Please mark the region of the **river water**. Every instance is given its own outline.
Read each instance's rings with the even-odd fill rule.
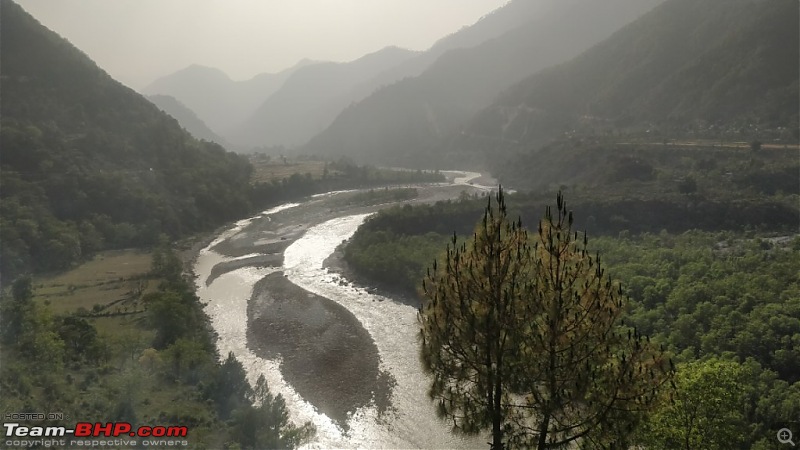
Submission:
[[[348,211],[326,211],[326,217],[316,220],[308,218],[326,208],[325,200],[345,193],[337,193],[327,196],[317,196],[306,202],[282,205],[245,220],[240,221],[217,237],[211,244],[200,252],[194,267],[197,278],[197,292],[218,336],[218,349],[223,358],[231,351],[243,365],[252,385],[262,373],[266,378],[272,392],[283,394],[292,420],[296,423],[311,421],[317,426],[317,436],[306,448],[487,448],[488,436],[464,437],[453,435],[448,425],[436,417],[434,407],[427,394],[430,379],[423,371],[418,356],[416,309],[349,284],[323,267],[323,263],[341,242],[349,238],[371,213]],[[378,351],[380,370],[393,378],[390,396],[391,408],[380,413],[374,403],[361,406],[350,414],[345,427],[320,412],[300,395],[281,373],[281,357],[262,358],[248,346],[248,303],[253,297],[255,284],[271,273],[282,271],[288,281],[310,293],[329,299],[346,308],[369,334]],[[254,256],[259,252],[247,253],[246,242],[261,242],[254,239],[265,227],[281,221],[282,230],[301,228],[298,236],[283,252],[283,267],[241,267],[218,276],[207,284],[212,269],[219,264]],[[218,244],[237,241],[246,248],[234,256],[225,256],[214,250]],[[453,181],[456,186],[485,190],[485,186],[474,186],[469,182],[479,175],[467,173]]]

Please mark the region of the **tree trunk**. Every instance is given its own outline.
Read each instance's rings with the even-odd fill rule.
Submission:
[[[493,441],[491,447],[492,450],[504,450],[502,427],[501,421],[499,416],[496,412],[493,415]]]
[[[550,415],[549,411],[546,411],[541,423],[539,436],[537,448],[539,450],[545,450],[547,447],[546,443],[548,426],[549,426]]]
[[[492,430],[493,434],[492,450],[504,450],[502,422],[503,421],[501,407],[502,409],[501,402],[502,396],[500,375],[498,372],[495,383],[494,404],[492,405],[493,411],[492,417],[493,421],[493,426]]]

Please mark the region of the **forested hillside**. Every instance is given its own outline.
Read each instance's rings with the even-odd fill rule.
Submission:
[[[502,304],[518,297],[533,309],[545,306],[551,292],[571,289],[540,277],[540,269],[549,267],[529,256],[515,257],[522,247],[515,231],[527,225],[530,254],[559,248],[551,240],[569,239],[570,232],[553,233],[550,206],[558,190],[559,219],[564,217],[561,192],[569,199],[569,226],[587,232],[589,250],[604,262],[609,281],[618,278],[630,300],[624,323],[675,357],[673,384],[662,395],[662,402],[640,410],[640,422],[615,435],[626,440],[622,448],[775,449],[778,429],[796,430],[800,413],[798,275],[800,180],[798,176],[798,3],[793,1],[711,0],[670,0],[570,62],[539,72],[510,89],[466,127],[455,132],[446,147],[451,161],[484,162],[504,184],[525,192],[505,196],[510,218],[522,217],[495,235],[506,247],[486,244],[487,216],[479,217],[488,200],[463,195],[461,201],[390,208],[370,217],[343,249],[344,258],[363,283],[402,292],[422,310],[423,361],[440,368],[429,394],[443,400],[442,413],[458,423],[478,408],[486,417],[498,410],[461,402],[459,395],[481,383],[466,379],[460,369],[449,372],[441,354],[475,355],[479,333],[458,335],[485,325],[468,314],[480,311],[489,323],[506,307],[464,307],[501,277],[483,278],[503,260],[506,269],[528,258],[535,273],[505,280]],[[569,314],[567,295],[562,305],[546,310],[547,324]],[[533,346],[539,346],[549,326],[526,320],[537,332]],[[448,345],[445,352],[424,353],[439,338]],[[529,282],[537,291],[517,297],[515,290]],[[605,393],[597,384],[586,396],[590,408],[598,392]],[[572,378],[556,396],[561,403],[572,388]],[[549,424],[547,408],[541,425],[534,428],[540,437]],[[592,437],[583,437],[578,445],[594,449]],[[489,429],[488,419],[465,426]],[[535,380],[542,366],[540,362],[528,371]],[[500,320],[493,332],[513,330]],[[594,368],[588,366],[574,374],[577,379]],[[549,441],[539,440],[537,448],[549,448]],[[493,436],[508,429],[493,426]],[[428,330],[451,330],[441,336]],[[534,383],[534,392],[548,381]]]
[[[686,197],[706,196],[729,200],[748,200],[757,202],[776,197],[791,203],[787,196],[800,194],[799,162],[797,156],[797,147],[774,146],[754,151],[750,144],[721,146],[708,142],[689,145],[666,142],[640,142],[618,143],[614,137],[601,138],[563,139],[529,152],[522,151],[498,156],[489,165],[495,174],[509,186],[521,190],[538,189],[555,186],[590,186],[594,189],[635,197],[682,194]]]
[[[530,147],[566,133],[591,134],[638,131],[666,137],[722,136],[729,140],[752,140],[770,131],[770,136],[797,141],[797,132],[781,134],[781,128],[797,129],[798,113],[799,46],[798,3],[791,0],[758,1],[748,0],[670,0],[574,60],[534,75],[506,91],[495,104],[481,112],[451,144],[451,149],[483,151]]]
[[[146,97],[163,111],[177,120],[182,127],[196,138],[214,142],[225,146],[225,140],[211,130],[195,113],[174,97],[167,95],[153,95]]]
[[[527,19],[522,25],[472,47],[453,49],[445,53],[417,77],[405,79],[379,90],[362,101],[344,110],[331,125],[301,149],[305,153],[323,155],[346,155],[366,161],[422,167],[430,167],[440,162],[444,141],[475,113],[508,86],[537,71],[572,58],[657,4],[658,0],[638,1],[616,0],[602,3],[587,1],[553,2],[538,2],[540,8],[526,7],[519,2],[512,2],[507,8],[518,7],[521,14],[527,14]]]
[[[142,96],[112,79],[76,48],[40,24],[11,0],[3,0],[2,29],[2,105],[0,203],[0,231],[3,244],[0,255],[0,274],[12,278],[22,273],[62,270],[100,250],[130,247],[148,247],[160,242],[163,235],[172,240],[240,218],[254,209],[328,190],[403,182],[440,180],[439,174],[381,171],[343,161],[332,163],[320,179],[292,171],[286,160],[279,167],[280,175],[266,180],[251,180],[252,166],[244,157],[225,151],[219,144],[195,139],[181,125]]]
[[[777,429],[795,426],[800,407],[800,370],[796,341],[800,333],[798,310],[800,237],[796,233],[797,216],[796,200],[792,210],[766,198],[760,204],[695,198],[684,203],[680,199],[626,198],[622,195],[572,187],[570,210],[575,212],[575,229],[589,229],[589,250],[603,260],[609,276],[620,281],[631,303],[624,322],[676,356],[676,386],[664,392],[665,402],[646,412],[644,421],[628,439],[647,448],[721,449],[726,448],[772,449]],[[345,247],[344,258],[369,285],[376,284],[410,294],[411,300],[421,297],[423,279],[436,271],[454,252],[452,242],[447,255],[444,248],[456,233],[459,247],[480,229],[480,211],[486,204],[486,198],[463,197],[460,201],[398,207],[382,211],[364,223]],[[507,196],[510,217],[522,217],[521,223],[529,229],[530,242],[537,241],[537,225],[553,192]],[[638,197],[653,195],[647,191]]]
[[[163,232],[174,238],[237,218],[249,210],[247,193],[251,168],[247,161],[215,144],[193,139],[177,122],[144,98],[111,78],[78,49],[43,26],[10,0],[3,0],[0,31],[3,99],[0,136],[2,143],[0,190],[2,231],[2,274],[6,276],[24,271],[62,269],[95,250],[156,243]]]

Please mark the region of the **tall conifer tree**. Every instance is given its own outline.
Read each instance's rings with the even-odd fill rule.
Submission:
[[[621,325],[627,302],[618,283],[612,282],[600,264],[599,255],[592,257],[587,251],[587,239],[572,231],[572,217],[559,193],[556,216],[548,209],[534,239],[530,239],[520,220],[509,222],[502,189],[498,190],[496,207],[490,202],[470,241],[459,244],[455,235],[441,265],[435,263],[422,284],[426,301],[420,312],[423,364],[433,376],[430,395],[437,402],[440,415],[451,421],[456,431],[471,434],[491,430],[493,450],[516,446],[541,449],[560,448],[573,442],[590,448],[624,443],[640,412],[654,401],[658,387],[668,380],[671,371],[665,368],[663,355],[634,329]]]

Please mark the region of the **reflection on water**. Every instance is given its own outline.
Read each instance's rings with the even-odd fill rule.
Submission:
[[[349,445],[357,447],[408,448],[446,448],[485,447],[486,439],[479,439],[469,442],[450,435],[447,426],[436,418],[433,406],[426,394],[429,380],[422,372],[418,354],[416,309],[367,292],[362,289],[341,285],[334,281],[334,275],[322,268],[323,262],[344,239],[348,239],[368,215],[356,215],[334,219],[309,229],[305,235],[286,249],[284,261],[286,272],[289,280],[309,291],[336,301],[351,311],[368,331],[377,345],[381,359],[381,369],[392,374],[397,382],[392,394],[393,413],[384,421],[376,418],[373,411],[366,411],[351,423],[352,430]]]
[[[324,261],[342,241],[350,237],[368,215],[362,214],[332,219],[312,227],[284,251],[284,269],[288,280],[308,291],[335,301],[352,312],[368,332],[378,348],[381,370],[389,373],[396,381],[391,397],[392,409],[379,416],[374,405],[358,409],[349,420],[349,430],[345,433],[326,416],[317,412],[312,405],[302,399],[283,378],[279,369],[279,361],[259,358],[247,348],[247,303],[257,282],[268,274],[282,269],[260,269],[249,267],[237,269],[220,276],[206,287],[204,282],[215,265],[232,259],[208,250],[223,240],[233,237],[252,221],[246,220],[238,223],[200,253],[195,268],[198,277],[197,290],[219,338],[217,345],[223,358],[231,350],[243,364],[252,385],[263,372],[272,391],[286,397],[291,419],[297,423],[309,420],[314,422],[318,430],[317,438],[308,448],[486,448],[487,437],[465,439],[451,434],[447,425],[436,418],[433,405],[426,395],[429,379],[422,371],[418,356],[416,312],[414,308],[339,282],[339,278],[322,267]],[[265,212],[260,215],[276,214],[279,210]]]
[[[282,358],[280,370],[287,382],[291,384],[296,392],[344,429],[349,430],[349,415],[361,408],[373,404],[381,411],[387,411],[393,378],[381,370],[378,349],[369,333],[349,310],[335,301],[309,292],[291,282],[280,272],[269,275],[257,283],[248,304],[248,348],[263,358]]]
[[[205,310],[218,337],[217,342],[218,350],[223,359],[232,351],[238,360],[242,363],[250,384],[254,387],[259,376],[264,375],[272,392],[284,396],[290,415],[290,419],[296,423],[303,423],[310,420],[315,424],[320,435],[333,436],[340,436],[339,430],[329,418],[316,412],[313,406],[303,400],[284,380],[279,370],[280,361],[261,359],[247,348],[247,303],[252,294],[253,286],[264,277],[281,269],[246,267],[232,271],[220,276],[207,286],[205,281],[211,274],[213,267],[221,263],[235,259],[218,254],[210,249],[226,239],[233,237],[258,217],[277,213],[283,210],[298,206],[298,204],[285,204],[262,213],[252,218],[237,222],[232,228],[222,233],[204,249],[199,253],[194,269],[196,276],[197,295],[205,305]]]

